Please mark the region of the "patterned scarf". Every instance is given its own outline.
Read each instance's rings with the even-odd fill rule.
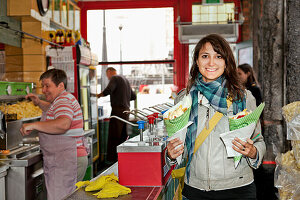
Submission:
[[[220,76],[216,81],[209,82],[207,83],[203,81],[201,73],[199,73],[195,83],[191,89],[190,92],[192,99],[192,103],[191,112],[188,120],[194,122],[188,128],[186,139],[186,145],[188,153],[188,162],[186,166],[186,172],[187,180],[189,183],[190,171],[190,165],[193,155],[195,142],[197,134],[198,116],[198,92],[200,91],[208,100],[210,104],[215,110],[227,116],[227,103],[226,99],[228,94],[227,88],[225,88],[226,80],[224,76]],[[242,111],[246,106],[245,97],[243,101],[234,101],[232,105],[233,105],[233,113],[236,114]]]

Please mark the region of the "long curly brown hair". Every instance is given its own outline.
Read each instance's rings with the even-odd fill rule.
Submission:
[[[199,55],[200,50],[204,47],[206,43],[210,43],[213,47],[214,51],[221,55],[222,57],[225,61],[225,69],[223,74],[225,77],[227,81],[225,86],[228,90],[228,97],[232,98],[234,101],[237,100],[242,100],[244,97],[244,90],[243,90],[241,85],[240,85],[236,69],[236,65],[234,57],[231,49],[228,43],[224,38],[217,34],[210,34],[200,40],[197,44],[194,50],[193,57],[193,62],[192,67],[190,71],[190,75],[187,87],[187,93],[189,92],[192,87],[195,83],[197,77],[200,72],[198,67],[197,62]]]

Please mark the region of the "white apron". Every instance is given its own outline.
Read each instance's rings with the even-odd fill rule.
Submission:
[[[39,134],[40,145],[43,155],[43,164],[45,180],[47,191],[47,200],[60,200],[62,199],[75,190],[75,186],[77,177],[77,152],[76,141],[74,137],[68,136],[56,135],[52,135],[41,132]],[[46,113],[43,113],[41,121],[45,121],[46,117]]]

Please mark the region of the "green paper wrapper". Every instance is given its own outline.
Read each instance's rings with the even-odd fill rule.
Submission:
[[[256,109],[249,114],[241,118],[237,119],[233,119],[229,118],[229,120],[230,130],[234,130],[242,128],[246,126],[250,125],[250,124],[258,121],[261,114],[264,108],[265,104],[266,103],[261,103]]]
[[[171,120],[164,120],[165,126],[169,137],[170,137],[179,130],[183,128],[188,123],[190,111],[191,111],[191,108],[190,108],[186,110],[182,116],[181,114],[181,116]]]
[[[190,95],[186,96],[185,96],[182,101],[178,102],[175,106],[171,108],[166,112],[164,113],[163,117],[166,118],[167,118],[169,112],[172,112],[181,105],[183,105],[183,107],[188,107],[188,109],[180,116],[174,119],[170,120],[168,120],[164,119],[164,123],[169,137],[170,137],[175,134],[175,133],[181,129],[186,126],[189,120],[189,117],[191,109],[192,100]]]

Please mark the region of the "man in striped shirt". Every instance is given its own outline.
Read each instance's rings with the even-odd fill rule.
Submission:
[[[41,122],[28,123],[23,125],[20,131],[23,136],[30,134],[32,130],[37,130],[39,133],[40,146],[43,154],[44,173],[48,200],[58,200],[62,199],[69,194],[75,189],[75,185],[77,178],[77,154],[84,156],[88,155],[85,148],[77,148],[77,145],[82,147],[83,121],[82,112],[79,104],[75,97],[66,91],[67,81],[67,77],[64,71],[56,69],[52,69],[45,72],[41,75],[40,80],[42,83],[42,91],[47,101],[40,100],[38,96],[33,94],[28,94],[25,98],[30,98],[34,104],[39,106],[43,111]]]

